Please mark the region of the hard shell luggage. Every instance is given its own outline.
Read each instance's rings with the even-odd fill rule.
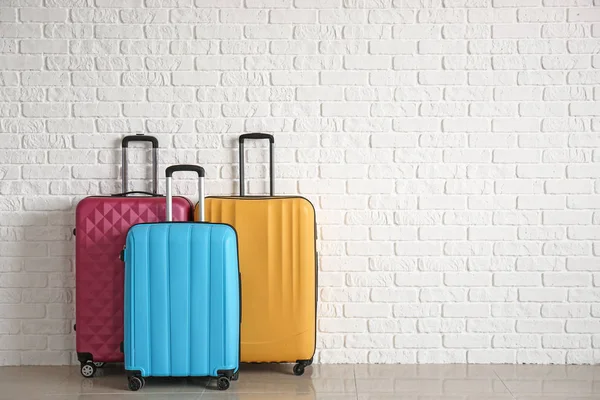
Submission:
[[[171,222],[171,178],[174,171],[194,171],[198,173],[200,188],[200,204],[204,203],[204,168],[191,165],[178,165],[167,168],[167,222],[138,224],[129,229],[124,253],[125,265],[125,366],[128,376],[129,388],[135,391],[144,386],[146,376],[208,376],[217,377],[217,387],[223,391],[229,387],[230,379],[236,379],[239,365],[240,315],[240,285],[236,231],[230,225],[201,222]]]
[[[164,196],[157,194],[158,186],[157,172],[158,166],[158,141],[155,137],[143,135],[133,135],[122,138],[122,164],[123,193],[110,196],[96,196],[88,197],[79,202],[76,209],[76,229],[74,230],[76,243],[76,349],[83,377],[92,377],[97,368],[107,362],[122,362],[124,358],[121,347],[123,339],[123,298],[124,276],[123,265],[119,258],[119,253],[123,248],[127,231],[133,224],[164,220],[166,210]],[[148,142],[152,143],[153,173],[153,185],[152,192],[128,192],[127,150],[130,142]],[[173,214],[175,220],[186,221],[192,219],[192,205],[186,198],[179,197],[173,200]]]
[[[243,313],[241,332],[241,362],[297,362],[293,370],[296,375],[302,375],[306,366],[310,365],[314,356],[316,337],[317,269],[315,209],[307,199],[297,196],[274,196],[274,167],[273,158],[274,136],[268,134],[254,133],[241,135],[239,139],[240,174],[240,197],[206,197],[206,221],[231,224],[238,232],[240,264],[244,290],[242,295]],[[270,154],[270,196],[247,196],[244,192],[244,142],[248,139],[268,139]],[[196,220],[200,214],[196,207]]]

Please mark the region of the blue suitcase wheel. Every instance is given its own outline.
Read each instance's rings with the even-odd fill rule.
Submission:
[[[219,377],[217,381],[217,386],[219,390],[227,390],[230,386],[230,380],[226,377]]]
[[[132,376],[134,377],[129,377],[128,382],[128,388],[132,391],[137,391],[141,389],[145,385],[145,381],[142,377]]]

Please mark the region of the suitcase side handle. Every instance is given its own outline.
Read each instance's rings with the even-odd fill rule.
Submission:
[[[140,135],[129,135],[124,137],[121,142],[122,152],[122,193],[128,193],[128,159],[127,154],[130,141],[131,142],[150,142],[152,145],[152,193],[157,194],[158,192],[158,139],[154,136],[138,134]]]
[[[205,171],[203,167],[195,165],[182,164],[178,165],[170,166],[166,169],[166,216],[168,222],[172,221],[172,176],[174,172],[180,172],[184,171],[191,172],[196,172],[198,176],[199,192],[199,209],[200,221],[204,221],[204,200],[205,196],[204,187],[204,183]]]
[[[269,176],[270,196],[274,196],[274,136],[270,134],[256,132],[254,133],[243,134],[239,136],[239,157],[240,173],[239,171],[240,179],[240,196],[245,196],[245,176],[244,169],[245,171],[244,154],[244,141],[247,139],[257,139],[255,140],[265,139],[269,140]]]

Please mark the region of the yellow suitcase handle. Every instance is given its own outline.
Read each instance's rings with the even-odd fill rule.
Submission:
[[[270,189],[270,196],[274,196],[274,136],[270,134],[262,133],[253,133],[243,134],[239,136],[239,151],[240,173],[240,196],[245,196],[244,152],[244,141],[248,139],[257,139],[255,140],[265,139],[269,140],[269,167]]]

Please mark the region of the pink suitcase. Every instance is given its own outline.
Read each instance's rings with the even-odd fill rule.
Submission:
[[[79,202],[76,209],[76,304],[76,349],[83,376],[90,377],[106,362],[124,362],[124,355],[121,348],[124,335],[124,273],[123,262],[118,258],[124,246],[127,232],[132,225],[145,222],[157,222],[166,220],[166,202],[164,196],[157,194],[158,186],[158,141],[155,137],[144,135],[135,135],[122,138],[122,171],[123,193],[109,196],[96,196],[88,197]],[[153,192],[127,192],[127,149],[130,142],[152,142],[153,184]],[[193,204],[184,197],[173,197],[173,221],[192,221]]]

